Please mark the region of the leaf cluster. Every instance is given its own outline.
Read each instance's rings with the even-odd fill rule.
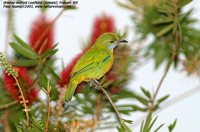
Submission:
[[[139,33],[140,37],[139,41],[147,38],[150,34],[153,35],[153,41],[148,44],[147,48],[144,48],[144,57],[148,59],[150,58],[154,59],[155,63],[155,68],[158,68],[162,64],[166,62],[169,63],[175,46],[175,43],[179,43],[175,60],[174,66],[180,65],[184,66],[185,71],[189,73],[189,74],[194,73],[199,73],[198,67],[199,65],[200,38],[198,37],[200,34],[200,29],[194,27],[198,23],[198,19],[192,18],[193,8],[187,11],[183,11],[185,6],[189,4],[192,0],[152,0],[148,1],[132,0],[127,1],[129,2],[123,3],[118,2],[119,5],[134,12],[132,18],[137,34]]]

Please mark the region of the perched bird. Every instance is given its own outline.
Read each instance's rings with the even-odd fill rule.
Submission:
[[[113,64],[114,59],[113,50],[119,43],[127,43],[127,41],[125,40],[119,39],[118,37],[111,33],[105,33],[100,36],[97,39],[93,46],[84,53],[74,66],[70,74],[69,82],[66,94],[65,95],[65,99],[66,101],[70,101],[79,83],[83,82],[84,81],[89,81],[93,79],[98,79],[100,78],[108,72],[111,68]]]

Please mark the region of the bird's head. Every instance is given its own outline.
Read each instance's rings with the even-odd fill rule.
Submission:
[[[100,35],[97,39],[94,45],[95,47],[102,48],[106,50],[110,50],[113,51],[113,50],[118,44],[123,43],[127,43],[127,41],[122,39],[120,39],[115,35],[112,33],[105,33],[101,35]]]

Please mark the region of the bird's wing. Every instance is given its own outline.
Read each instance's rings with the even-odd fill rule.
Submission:
[[[96,50],[90,49],[92,50],[87,50],[89,51],[85,53],[78,61],[74,67],[71,73],[70,78],[71,78],[77,75],[94,67],[98,65],[99,63],[107,61],[110,57],[110,56],[106,51],[102,50]]]

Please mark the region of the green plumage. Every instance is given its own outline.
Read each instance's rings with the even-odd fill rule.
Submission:
[[[113,50],[115,46],[119,43],[119,40],[114,34],[110,33],[106,33],[100,36],[99,36],[94,45],[84,54],[82,56],[77,62],[73,68],[71,73],[70,74],[70,79],[65,98],[66,101],[70,101],[72,97],[74,94],[75,90],[79,83],[83,82],[84,81],[88,81],[92,79],[98,79],[100,78],[109,71],[112,66],[114,59],[113,54]]]

